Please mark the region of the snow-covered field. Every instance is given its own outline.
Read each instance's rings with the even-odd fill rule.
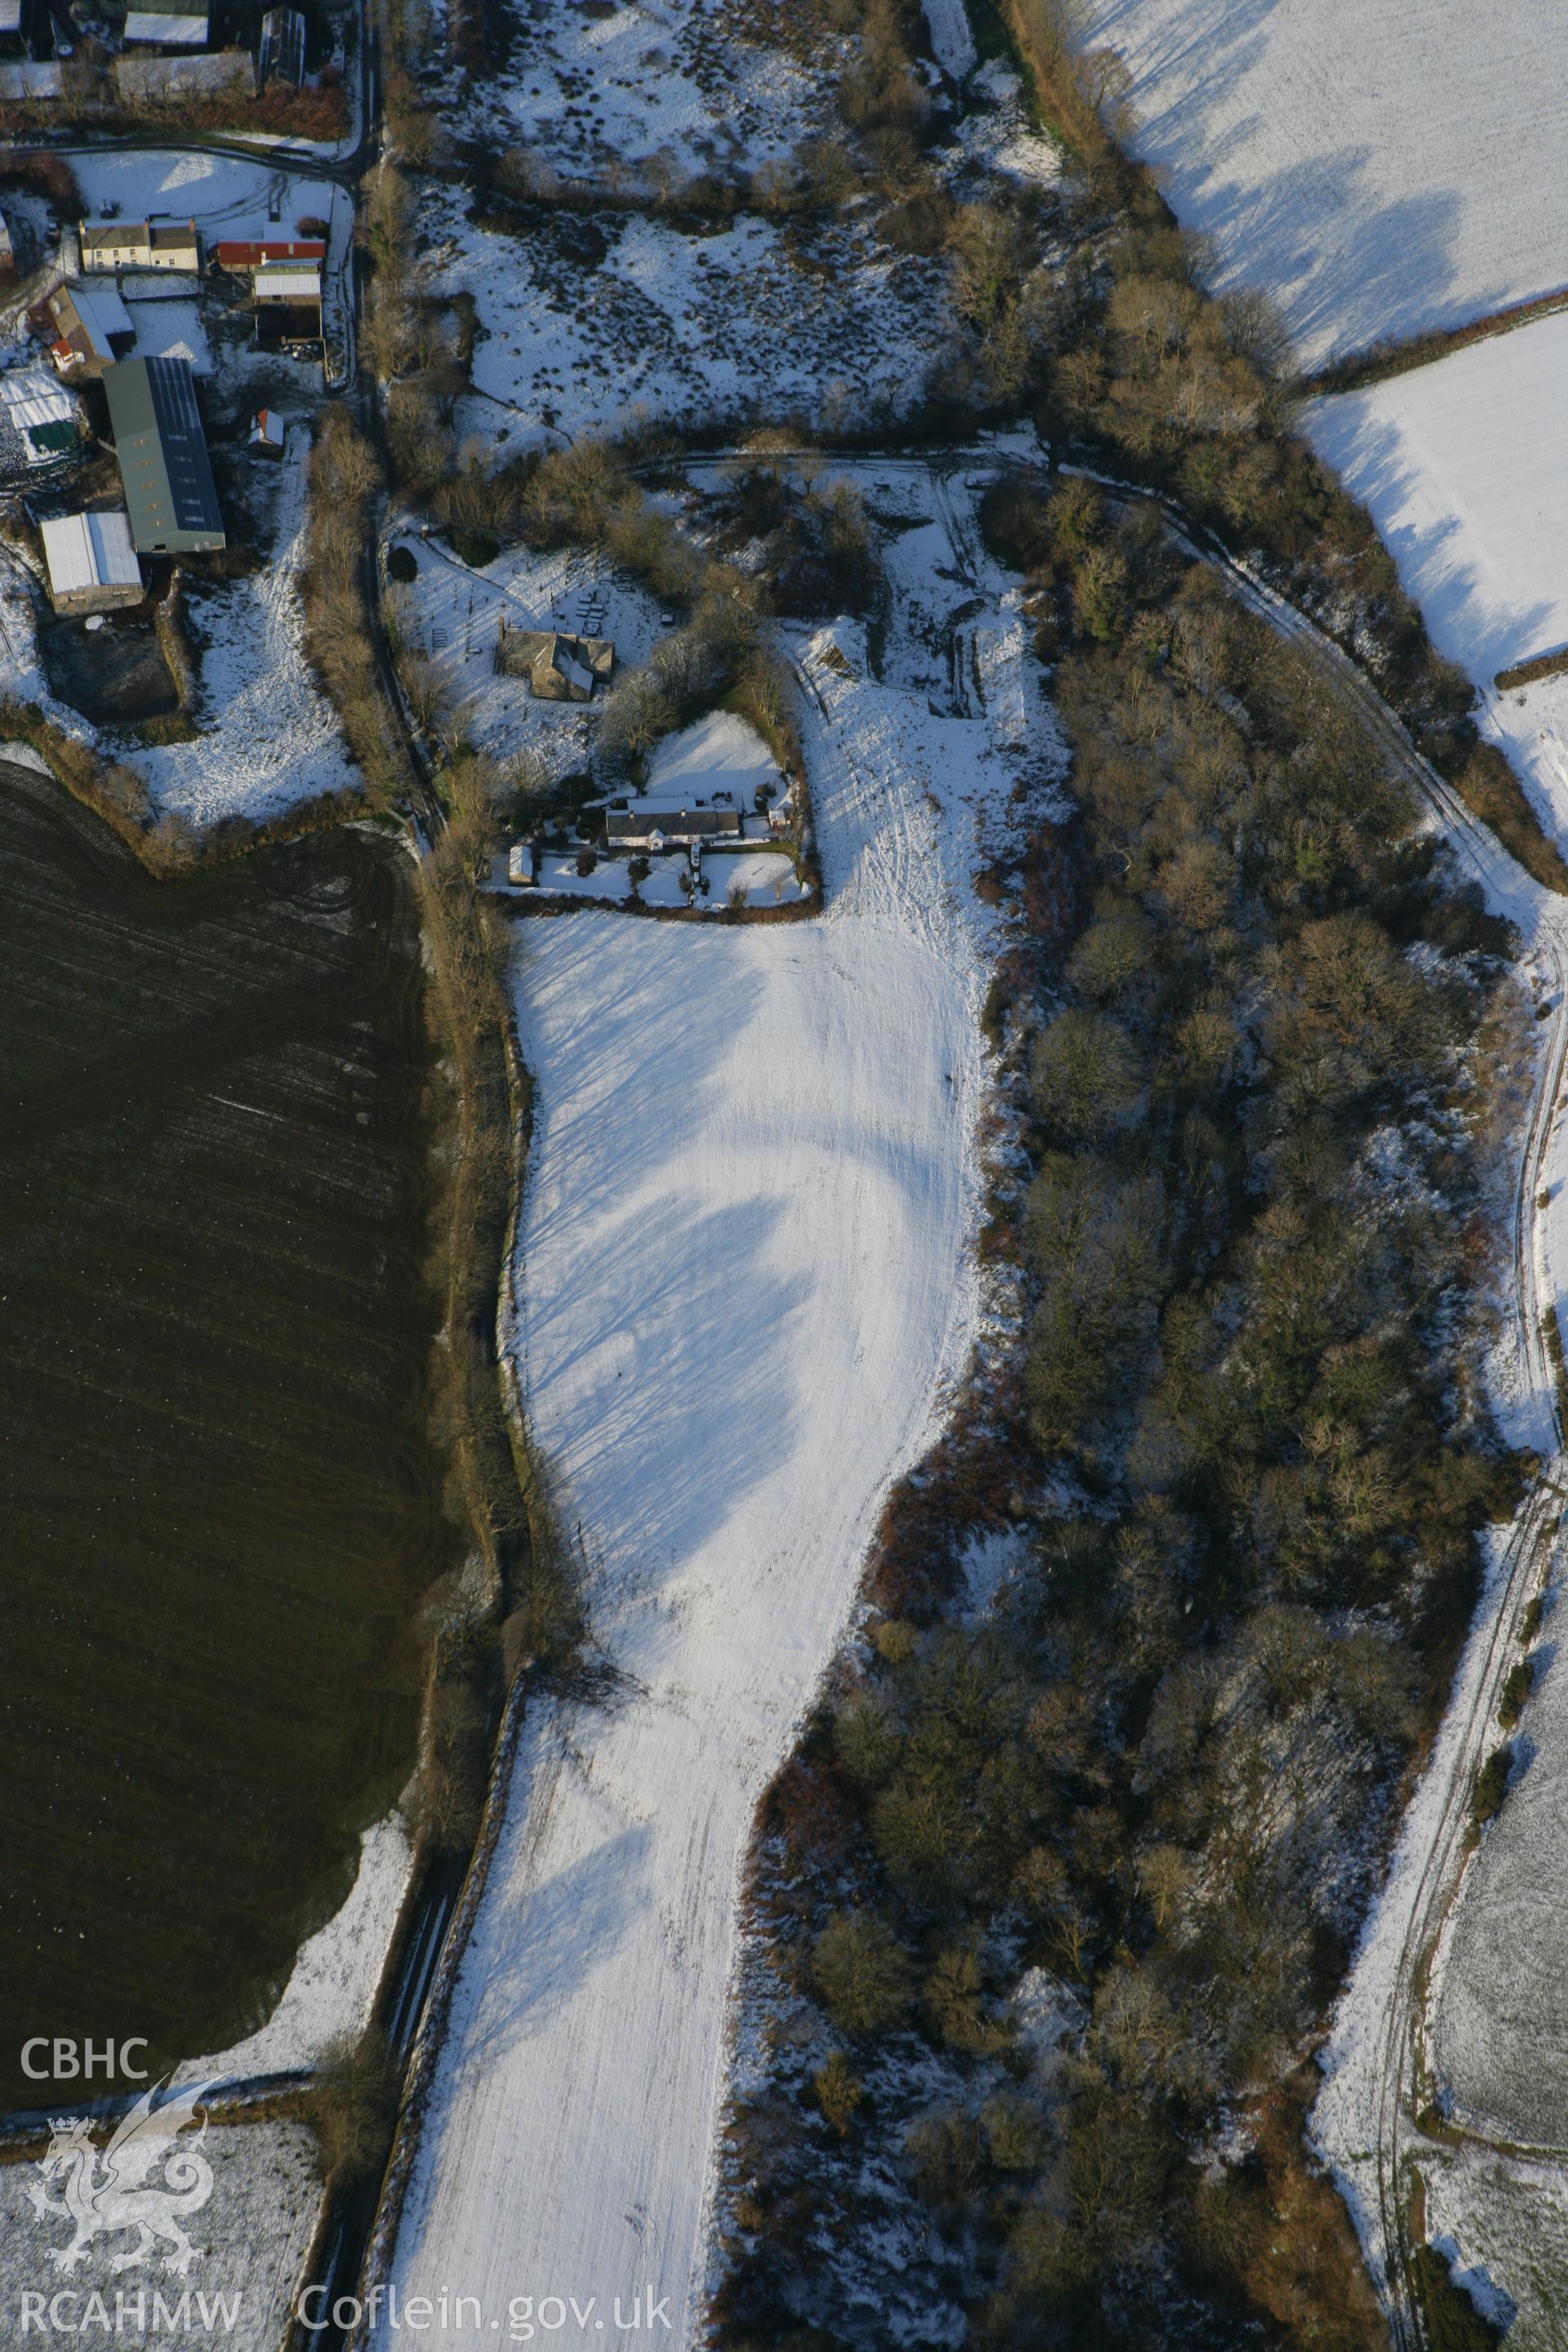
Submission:
[[[1510,2352],[1561,2352],[1568,2312],[1568,2180],[1551,2168],[1501,2158],[1474,2147],[1457,2153],[1434,2151],[1418,2165],[1426,2192],[1426,2216],[1429,2237],[1456,2266],[1455,2276],[1504,2336]]]
[[[689,423],[761,412],[773,418],[800,409],[830,434],[879,413],[899,415],[921,396],[925,371],[949,335],[944,266],[880,247],[861,210],[819,228],[805,250],[795,229],[748,214],[710,235],[686,235],[662,219],[608,212],[583,220],[551,215],[513,235],[467,220],[461,194],[433,184],[422,195],[422,219],[438,289],[473,294],[483,332],[471,364],[477,398],[464,404],[465,422],[486,436],[533,442],[547,429],[569,438],[626,427],[637,413]],[[586,226],[603,245],[591,259],[576,243]]]
[[[1136,151],[1154,163],[1179,219],[1215,239],[1224,285],[1244,280],[1273,292],[1308,364],[1379,340],[1459,323],[1568,282],[1568,175],[1563,166],[1568,67],[1568,13],[1550,0],[1406,0],[1399,6],[1336,0],[1087,0],[1083,44],[1120,51],[1131,70]]]
[[[1562,1964],[1568,1910],[1563,1829],[1568,1796],[1568,1675],[1557,1657],[1556,1628],[1549,1622],[1534,1688],[1521,1729],[1521,1764],[1505,1803],[1471,1864],[1442,1958],[1432,2009],[1430,2054],[1438,2082],[1465,2126],[1517,2143],[1544,2147],[1568,2146],[1568,1974]]]
[[[847,1622],[881,1496],[933,1434],[977,1328],[982,1302],[965,1245],[977,1202],[984,920],[968,886],[978,829],[998,816],[1019,770],[981,717],[936,716],[926,692],[870,678],[862,631],[845,624],[801,644],[806,756],[828,897],[823,919],[778,930],[659,927],[585,912],[521,929],[516,1003],[537,1090],[513,1347],[566,1533],[580,1541],[606,1686],[602,1700],[540,1701],[525,1726],[510,1809],[461,1973],[391,2271],[401,2291],[598,2297],[667,2296],[672,2345],[691,2342],[725,2043],[735,1904],[752,1811]]]
[[[757,791],[782,791],[781,774],[765,743],[752,727],[733,713],[715,711],[660,742],[650,760],[646,785],[639,798],[673,806],[689,805],[700,799],[710,802],[721,795],[732,800],[742,814],[752,809]]]
[[[69,2222],[34,2212],[27,2190],[37,2186],[58,2203],[62,2185],[45,2181],[32,2161],[0,2167],[0,2333],[5,2344],[73,2342],[111,2344],[126,2352],[152,2352],[174,2343],[226,2347],[226,2352],[279,2352],[321,2202],[313,2136],[299,2123],[274,2121],[206,2126],[200,2147],[214,2174],[210,2197],[184,2224],[202,2257],[183,2278],[165,2269],[162,2244],[139,2267],[113,2270],[113,2258],[132,2252],[137,2239],[127,2229],[95,2238],[79,2265],[62,2276],[48,2257],[71,2242]],[[183,2150],[198,2140],[200,2126],[185,2131],[177,2145]],[[161,2295],[173,2318],[160,2318],[154,2299]],[[191,2298],[183,2323],[177,2315],[185,2294]],[[47,2304],[62,2294],[51,2325]],[[45,2301],[24,2306],[24,2294]]]
[[[616,165],[641,166],[658,157],[687,174],[725,165],[752,170],[831,126],[831,79],[823,69],[824,34],[816,26],[813,70],[777,47],[749,37],[742,11],[716,11],[699,0],[623,0],[606,14],[558,6],[532,16],[506,68],[467,94],[466,121],[491,142],[522,143],[531,154],[571,179],[600,179]]]
[[[1568,315],[1559,313],[1360,392],[1316,401],[1305,412],[1303,425],[1316,451],[1369,508],[1438,649],[1459,663],[1481,692],[1483,729],[1515,763],[1548,826],[1568,845],[1568,676],[1498,694],[1492,683],[1496,671],[1568,644],[1568,443],[1563,431],[1568,369]]]

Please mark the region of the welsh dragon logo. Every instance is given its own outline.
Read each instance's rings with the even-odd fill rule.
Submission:
[[[138,2243],[111,2256],[109,2266],[116,2272],[144,2263],[157,2240],[171,2247],[163,2266],[184,2276],[204,2254],[182,2227],[184,2219],[199,2211],[211,2195],[215,2176],[201,2147],[207,2127],[205,2112],[197,2139],[185,2147],[177,2146],[178,2135],[192,2123],[206,2091],[200,2086],[183,2091],[154,2107],[155,2085],[121,2118],[101,2151],[93,2142],[91,2123],[81,2117],[54,2121],[49,2146],[38,2167],[47,2184],[62,2183],[62,2195],[52,2199],[44,2186],[29,2184],[28,2197],[39,2216],[68,2220],[75,2227],[70,2242],[49,2252],[56,2271],[68,2273],[84,2259],[94,2239],[124,2231],[138,2231]]]

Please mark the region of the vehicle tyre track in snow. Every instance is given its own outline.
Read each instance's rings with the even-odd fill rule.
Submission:
[[[984,917],[969,893],[976,795],[1013,784],[978,723],[931,719],[922,696],[869,683],[854,629],[795,639],[826,912],[791,928],[656,926],[586,910],[522,927],[517,1013],[537,1092],[511,1349],[563,1530],[581,1529],[586,1602],[608,1696],[535,1695],[524,1721],[501,1832],[460,1960],[385,2277],[400,2296],[476,2294],[489,2317],[517,2296],[594,2299],[598,2315],[666,2297],[673,2345],[694,2337],[727,2060],[729,1981],[753,1812],[844,1634],[884,1493],[940,1430],[979,1324],[978,1276],[965,1245],[978,1215]]]
[[[409,2192],[395,2268],[403,2292],[598,2295],[668,2294],[681,2341],[706,2203],[738,1880],[755,1805],[840,1634],[885,1485],[932,1433],[943,1381],[962,1367],[974,1311],[961,1254],[973,1193],[966,1160],[979,1066],[968,992],[924,950],[854,917],[797,929],[699,932],[583,913],[552,924],[519,1008],[538,1094],[518,1345],[537,1439],[558,1470],[562,1519],[591,1530],[590,1611],[605,1653],[647,1685],[608,1708],[558,1699],[524,1729],[518,1788],[458,1983],[420,2170]],[[870,930],[887,962],[879,972],[844,935]]]
[[[1561,1410],[1543,1322],[1556,1303],[1542,1295],[1534,1204],[1549,1160],[1568,1048],[1568,908],[1525,874],[1416,749],[1397,717],[1340,646],[1237,563],[1194,545],[1248,607],[1321,661],[1345,690],[1393,761],[1440,822],[1460,862],[1521,927],[1528,950],[1545,971],[1552,997],[1552,1023],[1514,1191],[1511,1243],[1513,1285],[1531,1387],[1545,1402],[1554,1429],[1554,1459],[1543,1468],[1510,1532],[1494,1580],[1499,1591],[1480,1660],[1468,1663],[1467,1709],[1445,1723],[1427,1770],[1440,1776],[1440,1804],[1410,1885],[1399,1885],[1405,1917],[1396,1959],[1381,2008],[1372,2063],[1378,2079],[1378,2125],[1374,2152],[1382,2262],[1372,2248],[1400,2352],[1418,2352],[1423,2339],[1409,2273],[1413,2245],[1400,2178],[1421,2102],[1426,1969],[1463,1876],[1472,1790],[1486,1751],[1493,1742],[1502,1684],[1519,1652],[1519,1633],[1560,1508]],[[1490,2138],[1489,2147],[1519,2155],[1561,2155],[1568,2151],[1528,2148]]]
[[[954,1271],[973,1192],[970,1136],[978,1097],[975,954],[953,912],[961,864],[930,786],[838,723],[858,686],[815,641],[798,655],[829,902],[824,920],[795,930],[695,933],[580,913],[546,927],[520,1012],[540,1097],[517,1340],[539,1437],[562,1473],[563,1517],[592,1530],[591,1614],[625,1692],[607,1710],[563,1697],[524,1731],[517,1791],[453,2000],[447,2044],[392,2265],[401,2293],[593,2295],[671,2294],[677,2342],[691,2334],[724,2061],[725,1992],[751,1814],[841,1629],[880,1492],[935,1425],[935,1398],[963,1356],[975,1309]],[[1362,2222],[1402,2347],[1417,2344],[1399,2173],[1415,2136],[1423,1962],[1460,1877],[1470,1791],[1559,1492],[1543,1473],[1502,1549],[1486,1626],[1437,1741],[1384,1903],[1396,1960],[1353,2063],[1376,2086],[1374,2216]],[[1217,568],[1241,600],[1323,663],[1445,830],[1461,863],[1518,922],[1554,1002],[1513,1204],[1514,1273],[1529,1381],[1556,1423],[1533,1210],[1568,1051],[1567,908],[1528,879],[1427,763],[1357,667],[1311,624],[1157,500],[1190,552]],[[875,1329],[853,1329],[825,1355],[791,1339],[855,1316],[869,1283],[885,1293]],[[867,1364],[900,1368],[875,1402],[876,1445],[860,1427]],[[957,1123],[945,1177],[929,1149],[940,1103]],[[947,1246],[900,1268],[934,1223]],[[747,1654],[747,1626],[768,1619],[767,1654]],[[911,1177],[925,1211],[900,1213]]]
[[[1550,1423],[1552,1452],[1510,1531],[1494,1574],[1489,1623],[1477,1627],[1455,1683],[1455,1693],[1405,1825],[1384,1895],[1368,1923],[1362,1953],[1388,1942],[1375,2024],[1360,2030],[1345,2064],[1375,2084],[1375,2229],[1358,2212],[1363,2248],[1383,2291],[1399,2352],[1419,2352],[1423,2338],[1410,2273],[1412,2245],[1399,2176],[1412,2146],[1436,2147],[1418,2134],[1427,1966],[1464,1877],[1466,1834],[1476,1776],[1494,1737],[1502,1683],[1520,1654],[1519,1634],[1562,1504],[1563,1412],[1544,1322],[1557,1308],[1545,1286],[1537,1197],[1551,1160],[1568,1054],[1568,904],[1529,877],[1416,748],[1401,721],[1351,657],[1320,628],[1196,529],[1173,503],[1090,468],[1069,467],[1119,496],[1156,506],[1187,553],[1216,571],[1245,606],[1316,658],[1351,700],[1395,767],[1438,821],[1460,864],[1515,924],[1550,992],[1552,1016],[1513,1193],[1510,1244],[1514,1292],[1529,1384]],[[1568,2158],[1568,2149],[1547,2149],[1461,2130],[1460,2137],[1510,2156]],[[1355,2212],[1360,2189],[1341,2171],[1341,2182]]]

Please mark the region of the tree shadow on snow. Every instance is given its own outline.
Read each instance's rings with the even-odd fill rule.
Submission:
[[[520,2043],[546,2034],[616,1950],[626,1925],[647,1905],[645,1874],[649,1830],[639,1823],[618,1831],[541,1883],[493,1870],[484,1912],[484,1938],[490,1958],[476,1947],[469,1963],[483,1969],[484,1991],[469,2012],[458,2063],[491,2065]]]
[[[1084,46],[1116,47],[1133,68],[1134,150],[1154,166],[1166,198],[1184,225],[1207,232],[1220,257],[1218,289],[1244,282],[1273,294],[1300,348],[1318,358],[1357,352],[1373,343],[1483,314],[1516,298],[1513,287],[1457,289],[1453,254],[1467,193],[1431,185],[1388,199],[1370,181],[1378,155],[1373,145],[1346,143],[1260,176],[1249,153],[1254,142],[1277,134],[1264,120],[1289,101],[1290,67],[1310,74],[1317,59],[1310,43],[1273,76],[1262,64],[1271,39],[1289,39],[1270,23],[1281,0],[1192,0],[1151,29],[1147,0],[1112,0],[1094,9]],[[1257,107],[1237,112],[1238,95],[1256,70]],[[1438,160],[1430,141],[1423,154]]]
[[[752,1015],[754,976],[734,952],[692,961],[710,943],[676,929],[672,947],[638,926],[645,954],[618,960],[614,1021],[605,1020],[605,982],[591,970],[604,935],[596,925],[580,940],[553,939],[549,1063],[589,1077],[555,1104],[546,1083],[534,1150],[551,1175],[548,1204],[535,1197],[523,1235],[525,1381],[547,1443],[554,1445],[552,1397],[561,1396],[571,1450],[556,1500],[570,1538],[576,1523],[575,1492],[593,1496],[591,1535],[605,1545],[605,1562],[590,1571],[595,1624],[615,1652],[605,1609],[648,1593],[728,1524],[799,1436],[799,1402],[791,1388],[802,1361],[792,1330],[800,1315],[848,1313],[851,1302],[823,1298],[816,1267],[785,1258],[799,1155],[775,1173],[760,1134],[751,1192],[714,1200],[706,1157],[710,1128],[729,1127],[713,1151],[745,1156],[745,1134],[731,1100],[734,1047]]]
[[[1420,522],[1410,514],[1412,500],[1437,485],[1411,465],[1407,439],[1397,425],[1371,412],[1372,394],[1348,394],[1318,402],[1310,414],[1308,435],[1320,458],[1369,509],[1395,563],[1406,592],[1418,604],[1435,646],[1462,666],[1479,686],[1489,688],[1494,672],[1541,650],[1560,625],[1551,599],[1519,604],[1500,596],[1482,564],[1463,555],[1465,523],[1458,512]]]

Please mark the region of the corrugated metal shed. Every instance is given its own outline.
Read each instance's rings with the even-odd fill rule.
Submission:
[[[191,366],[184,359],[169,356],[132,360],[110,371],[104,380],[134,545],[141,553],[216,549],[226,544],[222,519],[200,419]]]
[[[256,269],[253,279],[254,292],[258,299],[319,302],[321,299],[321,272],[319,267],[268,263]]]
[[[100,586],[141,587],[141,576],[127,515],[118,509],[47,519],[39,525],[50,576],[51,593],[56,601]]]
[[[188,12],[167,7],[156,12],[133,10],[127,13],[122,38],[129,43],[146,43],[171,46],[205,47],[208,37],[208,16],[205,5]]]

